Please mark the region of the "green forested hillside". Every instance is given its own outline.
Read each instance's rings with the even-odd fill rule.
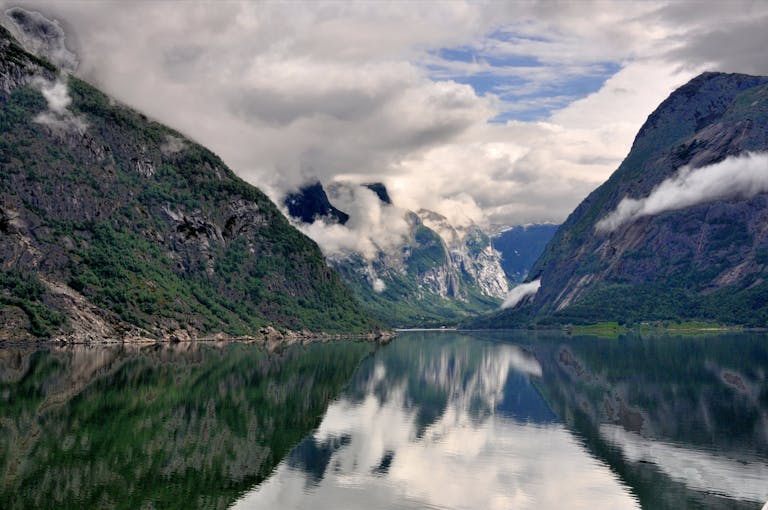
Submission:
[[[361,332],[376,328],[325,260],[315,243],[292,227],[263,192],[239,179],[217,156],[176,132],[116,102],[81,80],[56,74],[51,65],[23,52],[4,30],[0,34],[0,148],[0,319],[0,337],[17,338],[73,334],[110,336],[132,331],[161,336],[178,330],[193,335],[216,333],[250,334],[267,325],[316,331]],[[63,83],[72,102],[64,109],[52,110],[41,90]]]

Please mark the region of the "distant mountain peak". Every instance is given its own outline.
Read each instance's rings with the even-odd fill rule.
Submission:
[[[389,195],[386,187],[383,183],[379,182],[375,182],[373,183],[364,184],[363,186],[374,192],[383,203],[390,205],[393,203]]]
[[[318,219],[322,219],[327,221],[344,225],[350,218],[348,214],[338,209],[332,205],[325,190],[320,182],[315,182],[301,187],[298,192],[292,193],[285,198],[284,202],[291,216],[302,221],[302,222],[311,224]]]

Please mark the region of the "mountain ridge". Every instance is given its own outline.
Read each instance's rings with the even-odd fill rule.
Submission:
[[[768,325],[766,269],[763,253],[768,243],[760,226],[768,217],[768,197],[764,194],[708,200],[688,207],[639,217],[611,232],[599,232],[596,225],[626,199],[643,200],[665,181],[682,178],[681,169],[692,172],[750,152],[768,150],[768,77],[705,72],[671,94],[649,117],[640,130],[627,157],[607,181],[590,194],[567,218],[531,269],[527,282],[540,280],[541,288],[512,309],[475,321],[474,326],[504,327],[534,324],[587,323],[605,321],[680,320],[710,320],[724,324]],[[749,267],[737,267],[746,262]]]

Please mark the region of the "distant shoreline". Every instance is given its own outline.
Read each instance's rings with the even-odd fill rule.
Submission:
[[[435,331],[459,331],[459,328],[455,327],[444,327],[440,328],[394,328],[394,332],[404,332]]]

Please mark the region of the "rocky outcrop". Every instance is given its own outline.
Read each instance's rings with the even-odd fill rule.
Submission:
[[[0,98],[7,98],[14,89],[29,85],[34,77],[41,77],[48,80],[53,80],[56,75],[56,68],[49,63],[34,56],[27,54],[4,27],[0,26]]]
[[[399,209],[410,228],[399,245],[381,249],[373,256],[356,253],[332,257],[330,263],[339,271],[346,282],[377,317],[394,326],[443,325],[475,313],[495,308],[508,291],[508,281],[500,265],[501,255],[492,245],[490,237],[477,224],[455,227],[442,215],[422,209],[418,213]],[[332,205],[322,185],[317,183],[311,187],[302,188],[301,194],[290,195],[286,200],[290,215],[302,222],[346,223],[348,216],[338,217],[339,210]],[[379,182],[358,185],[375,193],[384,208],[395,207],[385,185]],[[331,198],[339,196],[339,190],[357,189],[357,184],[336,183],[330,190]]]
[[[443,241],[448,257],[448,265],[451,271],[458,275],[458,280],[463,282],[464,286],[476,287],[481,295],[501,299],[508,293],[508,281],[501,267],[501,255],[493,246],[489,237],[481,228],[474,224],[463,227],[458,227],[451,225],[447,218],[431,211],[421,210],[419,214],[425,226],[438,233]]]

